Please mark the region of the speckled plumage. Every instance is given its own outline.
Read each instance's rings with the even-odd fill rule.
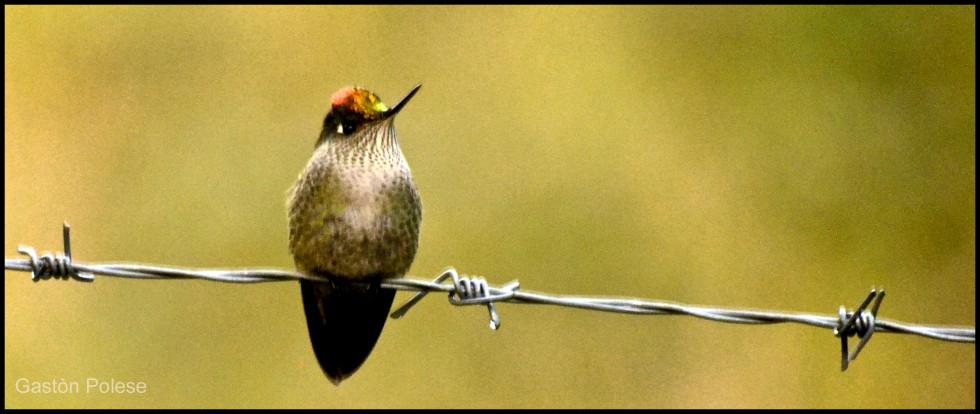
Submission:
[[[394,113],[386,114],[387,108],[377,100],[382,111],[364,113],[346,110],[351,103],[346,103],[335,94],[333,107],[324,122],[324,127],[312,158],[292,188],[288,199],[289,221],[289,246],[298,271],[328,277],[331,283],[300,282],[313,347],[322,369],[335,384],[350,376],[368,356],[379,336],[393,301],[394,291],[378,288],[378,282],[385,278],[402,276],[408,271],[417,251],[421,217],[421,203],[407,163],[400,149],[393,125]],[[338,93],[370,93],[362,90]]]

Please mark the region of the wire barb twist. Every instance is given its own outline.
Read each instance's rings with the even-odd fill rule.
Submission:
[[[490,329],[498,330],[501,324],[499,315],[494,306],[494,301],[505,301],[514,297],[520,283],[516,280],[509,283],[500,289],[491,288],[485,278],[475,276],[471,277],[460,276],[452,266],[443,271],[432,283],[440,284],[446,279],[451,277],[453,281],[453,289],[449,294],[449,300],[452,305],[460,306],[486,304],[490,315]],[[425,290],[417,292],[410,300],[389,315],[395,319],[400,319],[412,307],[430,292]]]
[[[841,338],[841,371],[845,371],[849,367],[849,362],[855,360],[858,354],[870,340],[875,330],[877,313],[885,296],[885,289],[877,290],[873,287],[869,294],[855,312],[851,313],[847,312],[845,306],[839,307],[839,325],[834,328],[834,335]],[[847,337],[858,335],[860,340],[853,350],[849,354],[848,349]],[[870,312],[865,312],[865,308],[874,300]]]
[[[82,281],[89,282],[94,282],[94,274],[90,272],[79,272],[73,265],[71,259],[70,226],[66,221],[63,225],[63,233],[64,253],[59,253],[55,255],[47,253],[39,257],[33,247],[18,245],[18,252],[28,256],[29,270],[31,270],[32,280],[36,282],[40,280],[44,280],[53,278],[67,280],[71,278]]]
[[[683,315],[718,322],[760,325],[764,324],[794,323],[832,329],[834,334],[841,339],[841,371],[845,370],[876,332],[911,334],[938,340],[965,343],[975,343],[975,327],[929,326],[879,319],[877,314],[885,291],[873,289],[855,312],[847,312],[843,305],[836,316],[817,315],[789,312],[731,309],[627,298],[611,298],[556,295],[520,290],[520,284],[515,280],[499,288],[489,285],[484,277],[462,276],[450,266],[432,281],[407,278],[385,279],[380,286],[384,288],[417,292],[414,296],[390,315],[393,319],[399,319],[430,292],[446,292],[450,303],[457,306],[486,305],[490,315],[490,327],[497,330],[500,326],[500,317],[494,305],[498,302],[521,304],[544,304],[598,311],[640,315]],[[5,259],[5,269],[31,272],[34,281],[52,278],[73,279],[92,282],[95,274],[119,277],[145,279],[199,279],[229,283],[254,283],[304,280],[325,281],[318,276],[275,269],[228,270],[224,269],[195,269],[139,264],[83,264],[72,261],[68,226],[66,222],[63,233],[65,254],[38,256],[32,247],[20,246],[19,251],[29,259]],[[857,336],[861,338],[853,350],[848,350],[848,336]],[[451,277],[452,283],[442,283]]]

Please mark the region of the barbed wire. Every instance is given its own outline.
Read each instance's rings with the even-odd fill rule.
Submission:
[[[788,312],[735,309],[680,304],[672,302],[635,299],[557,295],[520,290],[520,284],[516,280],[499,287],[490,286],[483,277],[461,275],[451,266],[432,281],[406,278],[385,279],[379,286],[383,288],[418,292],[411,299],[389,315],[398,320],[430,292],[448,293],[450,303],[457,306],[486,305],[490,315],[490,329],[500,328],[500,318],[494,303],[543,304],[609,312],[643,315],[685,315],[718,322],[745,324],[793,323],[832,329],[835,336],[841,338],[841,370],[845,371],[875,332],[909,334],[950,342],[975,343],[975,327],[961,327],[920,325],[881,319],[877,315],[885,293],[883,289],[872,289],[861,304],[851,313],[842,305],[835,316]],[[97,275],[143,279],[200,279],[230,283],[255,283],[304,280],[328,281],[323,277],[276,269],[251,269],[243,270],[197,269],[126,263],[102,264],[84,264],[71,261],[70,227],[65,223],[63,229],[64,253],[38,255],[33,247],[20,245],[17,251],[29,257],[25,259],[5,259],[5,270],[31,271],[34,282],[50,279],[72,279],[91,283]],[[853,350],[849,350],[847,337],[858,336],[860,340]]]

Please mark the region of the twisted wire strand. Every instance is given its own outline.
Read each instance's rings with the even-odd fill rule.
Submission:
[[[744,324],[761,324],[794,323],[829,329],[837,328],[841,317],[800,313],[741,309],[732,309],[682,304],[665,301],[650,301],[635,299],[556,295],[501,287],[488,287],[490,298],[478,298],[471,301],[451,299],[451,303],[461,306],[483,304],[489,301],[524,304],[542,304],[608,312],[644,315],[685,315],[713,321]],[[243,270],[197,269],[124,263],[112,264],[85,264],[73,262],[71,267],[80,272],[86,272],[97,275],[141,279],[199,279],[229,283],[257,283],[306,280],[325,281],[315,276],[277,269],[251,269]],[[876,318],[875,332],[910,334],[941,340],[956,342],[975,342],[975,328],[969,327],[934,326],[913,324]],[[426,293],[441,292],[453,295],[457,293],[455,285],[410,278],[387,279],[380,285],[385,288]],[[34,271],[30,259],[7,259],[4,264],[6,270]]]
[[[516,280],[499,287],[492,286],[482,277],[461,275],[450,267],[432,281],[407,278],[387,279],[380,285],[385,288],[417,292],[410,300],[390,314],[392,318],[398,319],[428,294],[434,292],[448,293],[450,304],[458,306],[486,305],[490,315],[490,329],[500,328],[500,318],[494,303],[541,304],[609,312],[642,315],[685,315],[718,322],[745,324],[794,323],[830,329],[841,339],[842,349],[841,369],[845,370],[876,332],[910,334],[949,342],[975,343],[975,327],[963,327],[920,325],[881,319],[877,316],[885,291],[873,289],[857,309],[851,313],[842,305],[836,317],[803,313],[723,308],[682,304],[668,301],[654,301],[638,299],[556,295],[522,290]],[[31,271],[33,281],[49,279],[73,279],[90,282],[98,275],[142,279],[199,279],[229,283],[256,283],[305,280],[327,281],[321,277],[276,269],[250,269],[236,270],[214,269],[198,269],[128,263],[84,264],[72,261],[68,223],[64,227],[65,254],[39,256],[32,247],[20,246],[18,251],[28,256],[27,259],[5,259],[5,270]],[[852,351],[848,349],[847,338],[854,336],[862,338]]]

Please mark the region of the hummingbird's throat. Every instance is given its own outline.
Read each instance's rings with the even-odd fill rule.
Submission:
[[[345,87],[333,94],[331,98],[332,110],[345,119],[355,121],[371,121],[380,119],[389,109],[381,100],[378,96],[364,89],[353,87]]]

